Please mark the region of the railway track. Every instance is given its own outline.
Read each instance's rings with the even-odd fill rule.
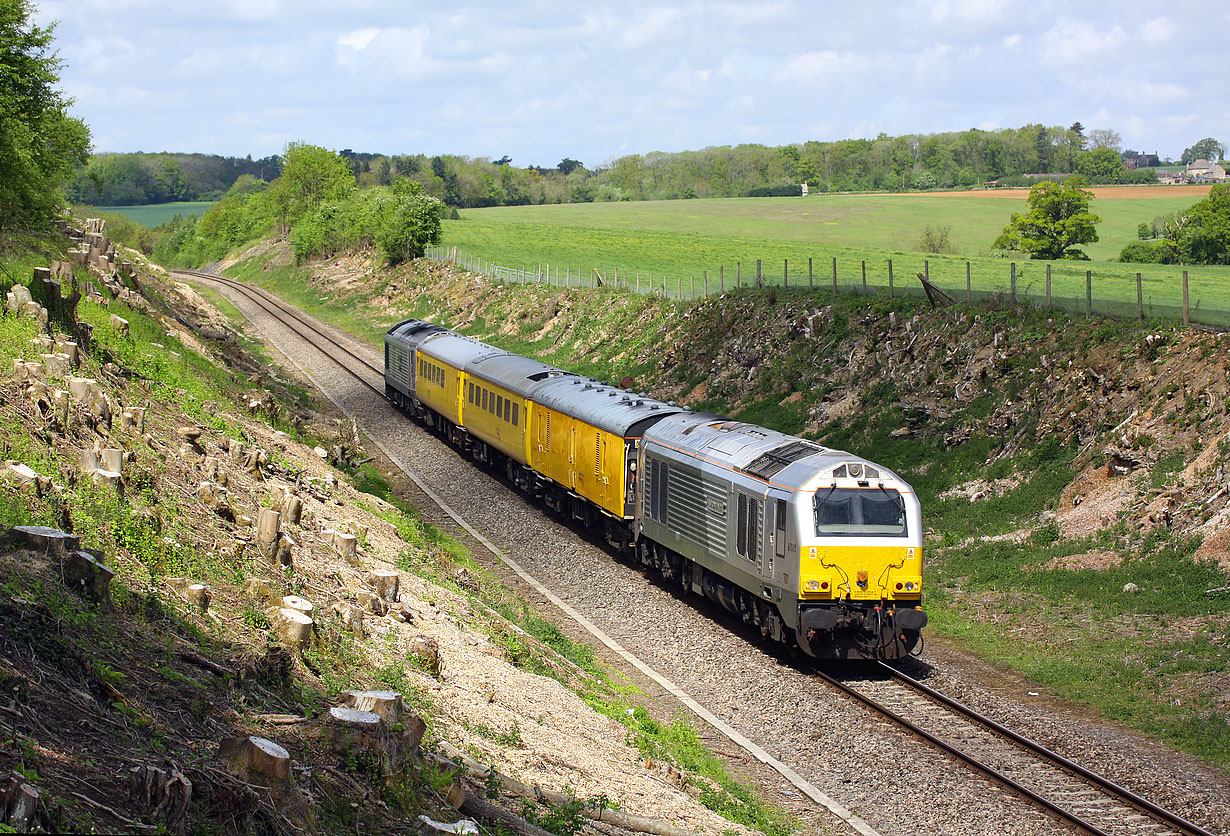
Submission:
[[[1043,812],[1093,836],[1214,836],[1210,832],[1162,808],[1061,755],[1054,752],[916,680],[884,662],[877,663],[877,677],[864,679],[856,686],[817,670],[816,677],[974,770],[1035,804]]]
[[[944,752],[948,756],[1001,785],[1079,831],[1100,836],[1215,836],[1207,831],[985,717],[883,663],[877,678],[862,680],[857,687],[816,670],[815,674],[822,681]],[[238,292],[320,351],[372,393],[384,401],[383,370],[266,291],[229,278],[196,271],[179,271],[195,278],[217,283]],[[586,628],[661,684],[725,734],[863,834],[875,834],[867,824],[734,732],[676,688],[590,626]],[[473,547],[489,549],[535,585],[534,581],[447,505],[432,489],[407,470],[422,494],[420,506],[430,521],[456,532]],[[570,615],[586,624],[585,619],[542,587],[540,591]]]

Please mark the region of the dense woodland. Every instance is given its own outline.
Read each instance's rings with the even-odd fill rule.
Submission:
[[[814,191],[916,190],[971,187],[993,182],[1003,185],[1025,185],[1036,174],[1080,174],[1090,183],[1155,182],[1155,171],[1125,169],[1122,159],[1135,151],[1120,151],[1118,134],[1108,129],[1088,132],[1078,123],[1068,128],[1033,125],[995,131],[970,131],[771,146],[759,145],[717,146],[694,151],[624,156],[589,168],[569,157],[552,167],[513,165],[508,156],[497,160],[448,155],[390,155],[341,151],[360,186],[386,186],[407,177],[450,206],[463,208],[549,203],[761,196],[797,194],[803,181]],[[243,174],[270,181],[279,173],[277,157],[258,160],[183,154],[103,154],[78,171],[70,196],[76,202],[115,205],[216,199]]]

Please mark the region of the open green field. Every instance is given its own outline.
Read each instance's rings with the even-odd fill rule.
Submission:
[[[200,202],[179,202],[133,206],[106,206],[94,207],[100,211],[125,215],[135,222],[150,228],[158,227],[172,220],[176,215],[191,216],[201,216],[212,206],[213,202],[204,201]]]
[[[444,244],[487,263],[532,270],[550,267],[551,273],[591,280],[596,268],[608,283],[614,273],[634,287],[639,274],[642,289],[665,287],[670,295],[704,292],[704,273],[708,273],[708,292],[754,281],[758,258],[765,284],[782,284],[784,267],[789,269],[789,285],[832,287],[835,258],[840,288],[862,289],[864,262],[868,287],[885,292],[891,259],[895,288],[918,289],[914,275],[922,272],[960,298],[967,291],[966,266],[969,261],[969,283],[975,294],[1009,293],[1011,286],[1011,263],[985,254],[1012,212],[1024,209],[1024,191],[1010,196],[976,191],[957,195],[850,195],[778,198],[672,201],[503,207],[465,211],[459,221],[445,222]],[[1202,196],[1196,192],[1151,188],[1124,190],[1124,197],[1096,197],[1091,207],[1105,219],[1099,227],[1102,242],[1089,247],[1091,262],[1017,261],[1017,297],[1044,298],[1049,263],[1053,297],[1083,311],[1087,271],[1092,271],[1094,311],[1128,315],[1136,310],[1136,272],[1141,272],[1145,315],[1173,316],[1182,304],[1181,266],[1121,264],[1110,260],[1135,237],[1137,224],[1190,205]],[[1230,267],[1189,267],[1189,298],[1195,319],[1230,325]],[[925,254],[916,249],[917,240],[927,226],[951,226],[956,255]]]

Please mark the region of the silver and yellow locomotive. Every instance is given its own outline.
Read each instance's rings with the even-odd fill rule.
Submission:
[[[386,393],[395,404],[565,517],[585,524],[618,549],[687,589],[715,601],[769,638],[797,646],[816,658],[898,658],[914,651],[927,616],[921,608],[922,532],[919,504],[911,488],[887,469],[859,457],[764,428],[664,403],[502,350],[424,321],[409,319],[390,328],[385,339]]]

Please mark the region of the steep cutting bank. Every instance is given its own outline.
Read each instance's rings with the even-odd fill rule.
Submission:
[[[1223,335],[1157,324],[1086,320],[999,305],[932,310],[915,300],[859,299],[805,291],[745,291],[688,305],[618,292],[493,285],[485,278],[422,260],[388,272],[369,259],[352,256],[299,268],[278,245],[265,245],[227,265],[227,274],[259,282],[375,341],[385,326],[408,315],[432,319],[492,343],[613,382],[628,378],[641,391],[813,438],[869,456],[908,476],[922,498],[929,530],[928,608],[933,614],[932,641],[969,650],[1063,695],[1226,767],[1230,613],[1230,496],[1226,481],[1229,353]]]

